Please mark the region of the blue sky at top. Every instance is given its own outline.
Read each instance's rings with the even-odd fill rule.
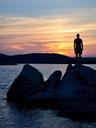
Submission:
[[[92,8],[92,9],[96,7],[96,0],[0,0],[0,14],[3,15],[25,16],[39,16],[54,15],[58,14],[59,15],[67,15],[73,12],[77,12],[81,10],[86,10],[87,8],[87,10]]]

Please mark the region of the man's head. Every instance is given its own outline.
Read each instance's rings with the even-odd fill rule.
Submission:
[[[80,34],[77,34],[76,37],[79,38],[80,36]]]

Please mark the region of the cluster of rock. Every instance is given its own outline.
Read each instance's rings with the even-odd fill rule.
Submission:
[[[49,77],[47,81],[44,81],[43,75],[35,68],[34,67],[27,64],[25,64],[21,72],[13,82],[9,89],[7,93],[7,100],[13,102],[34,102],[34,101],[39,103],[40,102],[49,101],[56,102],[56,105],[60,105],[59,106],[64,108],[67,104],[67,108],[69,112],[70,106],[76,111],[76,110],[86,111],[86,106],[87,108],[87,110],[90,111],[94,110],[96,106],[92,107],[92,109],[90,109],[90,104],[96,103],[96,71],[87,66],[85,66],[78,64],[73,65],[69,64],[67,68],[66,72],[63,77],[62,76],[62,72],[60,71],[56,71]],[[83,108],[83,109],[80,108],[84,107]]]
[[[49,100],[53,100],[56,92],[56,88],[57,90],[59,83],[60,85],[60,80],[62,75],[61,71],[56,71],[51,75],[47,81],[44,81],[43,75],[35,68],[34,67],[27,64],[25,64],[21,72],[13,82],[9,89],[7,93],[7,100],[13,102],[30,102],[37,101],[35,102]]]

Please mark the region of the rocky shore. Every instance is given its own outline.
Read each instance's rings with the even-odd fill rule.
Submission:
[[[36,104],[37,106],[44,105],[49,105],[50,107],[50,103],[53,104],[54,107],[61,111],[65,114],[71,113],[75,114],[80,113],[96,113],[96,70],[93,69],[87,66],[86,66],[79,64],[74,64],[76,65],[69,64],[67,68],[66,72],[63,77],[62,74],[62,72],[57,70],[58,71],[53,72],[49,78],[45,82],[43,76],[40,71],[39,71],[35,68],[34,67],[27,64],[25,64],[21,72],[13,82],[9,89],[7,93],[7,101],[10,102],[14,102],[19,104],[22,103],[29,104],[30,102],[32,106],[33,105]]]

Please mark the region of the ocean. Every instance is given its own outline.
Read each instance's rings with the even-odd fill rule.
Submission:
[[[71,119],[64,117],[60,117],[56,115],[55,111],[49,109],[33,108],[29,108],[31,109],[26,108],[18,107],[18,105],[14,104],[9,104],[6,99],[6,94],[9,88],[13,81],[17,76],[19,74],[23,67],[24,66],[20,64],[18,65],[10,65],[0,66],[0,128],[96,128],[96,123],[94,122],[88,122],[82,121],[80,122],[71,120]],[[47,80],[50,75],[56,70],[61,70],[63,75],[65,73],[67,65],[65,64],[30,64],[35,67],[43,74],[44,78],[44,80]],[[95,69],[96,69],[96,65],[87,65]]]

